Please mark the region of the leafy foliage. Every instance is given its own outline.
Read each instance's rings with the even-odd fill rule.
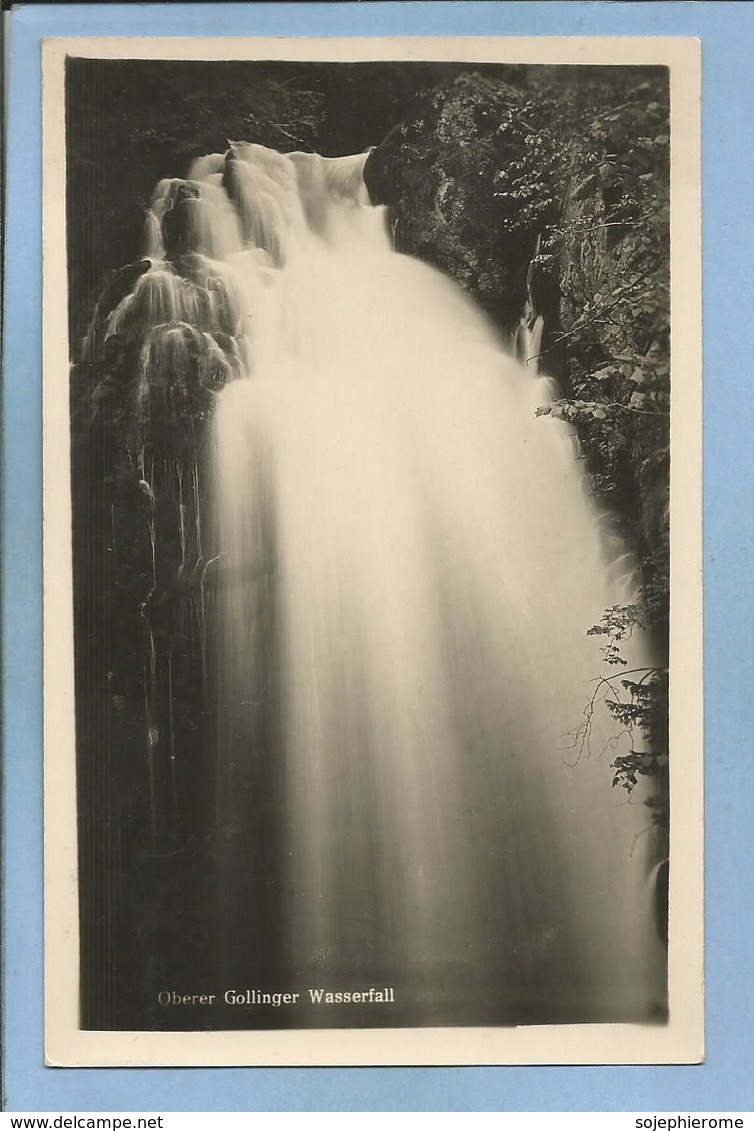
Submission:
[[[653,638],[659,666],[633,673],[633,678],[610,675],[599,681],[614,719],[631,734],[631,752],[616,758],[614,783],[631,791],[640,776],[652,776],[659,786],[654,805],[658,821],[667,820],[667,631],[669,596],[669,435],[670,410],[669,243],[669,109],[665,74],[656,73],[606,89],[597,77],[588,94],[582,87],[554,93],[541,73],[518,114],[500,125],[516,142],[517,153],[496,176],[496,195],[511,213],[504,218],[508,228],[538,225],[536,253],[529,266],[528,285],[529,308],[544,313],[552,329],[542,346],[541,366],[559,379],[561,396],[538,409],[538,415],[563,419],[575,428],[595,493],[618,516],[626,543],[637,550],[643,582],[635,604],[610,608],[589,634],[604,636],[603,658],[608,666],[626,668],[621,646],[638,627]],[[541,124],[532,137],[531,125]]]
[[[653,778],[659,786],[651,800],[654,819],[663,826],[667,820],[667,772],[669,760],[668,737],[668,669],[658,666],[633,669],[602,677],[598,681],[595,699],[599,691],[605,692],[604,702],[613,717],[630,737],[630,750],[615,757],[611,765],[614,770],[613,785],[622,787],[630,794],[637,785],[639,777]],[[587,634],[606,637],[602,650],[605,664],[626,670],[628,663],[621,651],[621,644],[630,639],[635,629],[645,630],[654,600],[641,592],[639,602],[629,605],[616,605],[605,611],[600,623],[591,627]]]

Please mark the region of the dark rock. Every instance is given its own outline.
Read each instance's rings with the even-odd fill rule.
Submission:
[[[150,269],[151,263],[149,259],[141,259],[116,270],[111,276],[101,293],[97,302],[90,332],[84,344],[82,355],[83,364],[88,364],[104,343],[106,326],[111,313],[118,305],[134,288],[138,279]]]
[[[200,197],[200,187],[192,181],[173,180],[167,192],[167,206],[161,221],[161,232],[166,255],[170,258],[191,252],[194,246],[194,234],[196,227],[197,214],[203,207]]]

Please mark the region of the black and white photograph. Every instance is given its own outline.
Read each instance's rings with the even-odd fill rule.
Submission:
[[[700,376],[693,329],[679,348],[677,328],[693,315],[697,238],[698,55],[690,41],[578,41],[536,48],[528,41],[271,42],[265,48],[196,41],[66,41],[48,44],[45,143],[45,501],[48,639],[46,668],[47,996],[55,1063],[433,1063],[695,1060],[702,1056],[700,875],[690,875],[701,846],[701,617],[695,581]],[[203,1043],[231,1034],[229,1057]]]

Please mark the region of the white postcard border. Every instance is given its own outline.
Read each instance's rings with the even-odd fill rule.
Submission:
[[[703,1059],[703,831],[702,568],[700,43],[696,40],[676,38],[273,38],[258,39],[53,38],[43,45],[44,472],[45,766],[45,998],[47,1064],[63,1066],[403,1065],[598,1064],[696,1063]],[[356,62],[381,60],[669,66],[671,79],[671,323],[673,387],[671,417],[671,750],[683,751],[671,765],[670,1021],[666,1026],[634,1025],[529,1026],[514,1028],[172,1032],[91,1032],[78,1029],[79,962],[73,656],[70,465],[66,255],[64,62],[67,55],[106,58],[303,60]]]

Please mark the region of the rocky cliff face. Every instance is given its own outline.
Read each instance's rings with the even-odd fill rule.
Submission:
[[[424,97],[415,116],[394,128],[381,145],[372,151],[365,167],[366,184],[373,202],[389,205],[396,249],[425,259],[452,276],[479,301],[502,326],[511,331],[523,307],[527,267],[536,243],[536,224],[523,223],[513,229],[505,224],[505,205],[498,193],[501,167],[520,138],[521,126],[518,115],[525,98],[522,91],[500,80],[466,73],[447,86],[440,86]]]

